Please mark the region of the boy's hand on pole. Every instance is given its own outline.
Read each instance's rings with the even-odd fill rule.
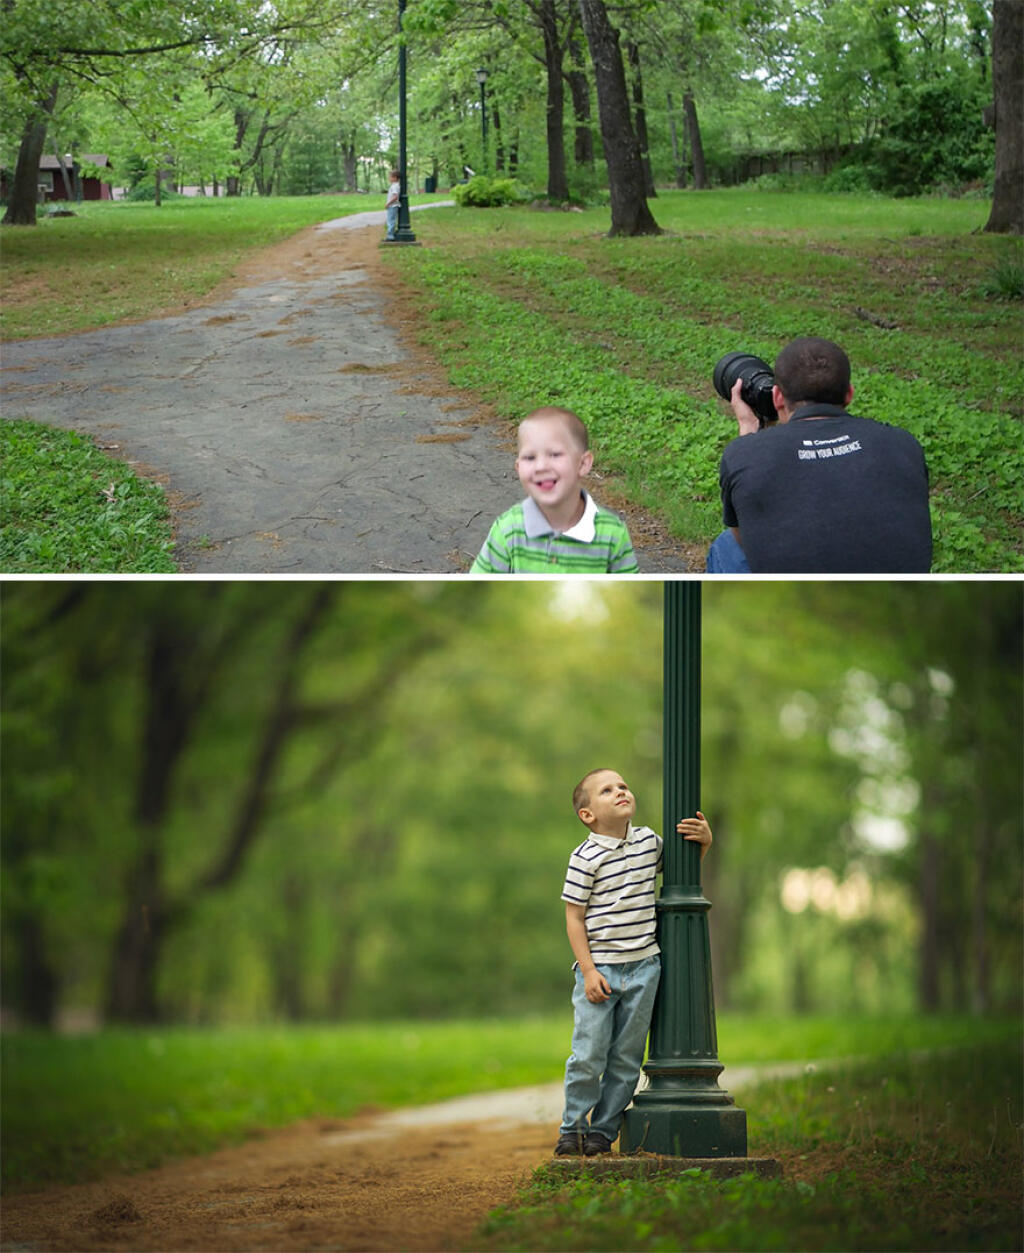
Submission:
[[[685,839],[699,843],[701,847],[701,857],[703,858],[713,841],[711,829],[703,813],[697,811],[697,817],[681,820],[677,825],[677,833],[683,835]]]

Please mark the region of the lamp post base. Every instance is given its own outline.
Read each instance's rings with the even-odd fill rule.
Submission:
[[[414,245],[419,246],[421,241],[417,240],[414,236],[409,238],[396,237],[395,239],[384,239],[380,241],[380,247],[386,247]]]
[[[747,1151],[746,1112],[734,1106],[722,1108],[676,1103],[659,1108],[646,1103],[626,1111],[619,1141],[620,1153],[627,1154],[642,1152],[680,1158],[745,1158]]]

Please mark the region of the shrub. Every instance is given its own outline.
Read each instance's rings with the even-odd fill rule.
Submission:
[[[521,203],[531,198],[529,191],[516,180],[508,178],[496,178],[492,179],[485,175],[476,175],[466,183],[455,186],[454,197],[460,207],[493,207]]]
[[[1024,301],[1024,256],[1019,251],[1017,256],[1007,255],[999,259],[991,268],[981,286],[981,292],[987,299],[999,301]]]

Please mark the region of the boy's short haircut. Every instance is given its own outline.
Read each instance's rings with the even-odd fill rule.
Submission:
[[[574,812],[578,817],[580,808],[589,807],[589,789],[587,785],[590,779],[599,774],[607,772],[609,768],[601,767],[589,771],[576,786],[573,793],[573,806]]]
[[[849,359],[843,350],[833,342],[820,338],[809,337],[795,339],[782,350],[776,359],[774,370],[776,383],[790,406],[809,401],[838,405],[846,404],[851,370]]]
[[[557,419],[562,422],[573,441],[585,452],[589,450],[589,434],[586,426],[578,416],[571,410],[553,406],[543,406],[526,415],[521,421],[520,425],[524,422],[534,419]]]

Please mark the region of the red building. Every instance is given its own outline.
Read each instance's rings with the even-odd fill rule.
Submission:
[[[69,155],[64,158],[65,173],[57,157],[48,155],[41,157],[37,179],[38,203],[46,203],[55,201],[98,200],[113,200],[112,185],[92,175],[82,175],[79,168],[83,164],[106,168],[111,164],[106,154],[84,154],[75,160]],[[14,171],[0,170],[0,201],[9,199],[9,184]]]

